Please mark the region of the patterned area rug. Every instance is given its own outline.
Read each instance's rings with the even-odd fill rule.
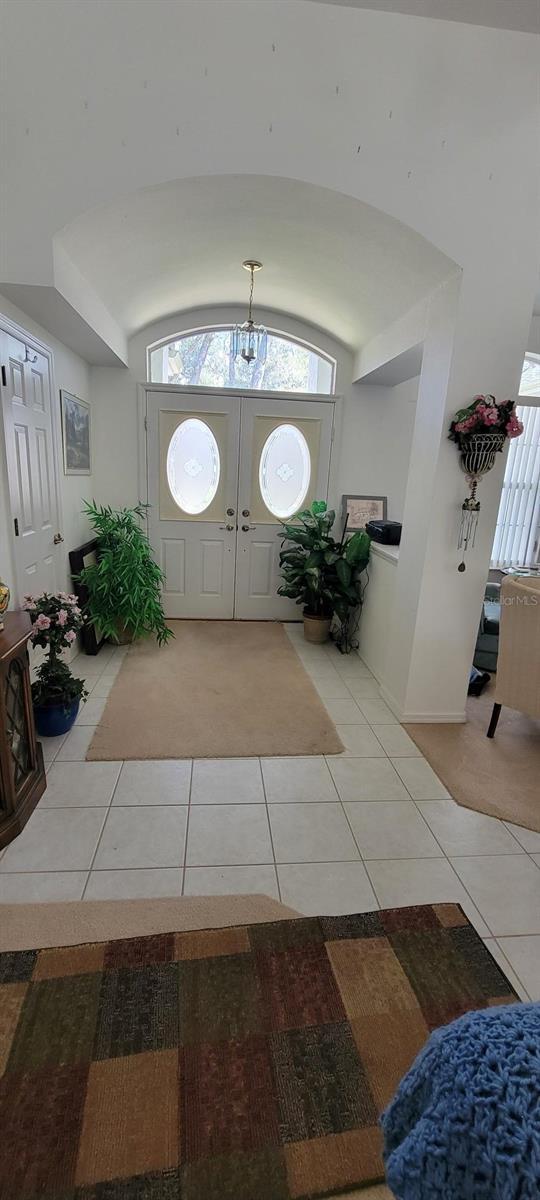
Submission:
[[[458,905],[441,904],[341,917],[307,918],[231,928],[178,933],[0,955],[0,1198],[7,1200],[295,1200],[325,1196],[384,1179],[378,1117],[431,1030],[470,1009],[515,1001],[513,990]]]

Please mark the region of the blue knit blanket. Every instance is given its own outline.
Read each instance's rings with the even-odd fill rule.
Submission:
[[[387,1181],[398,1200],[540,1200],[540,1004],[519,1004],[473,1012],[434,1032],[401,1084],[396,1095],[383,1117]]]

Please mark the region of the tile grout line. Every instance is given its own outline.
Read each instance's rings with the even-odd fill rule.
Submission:
[[[277,865],[272,827],[271,825],[269,807],[267,796],[261,757],[259,756],[258,761],[267,818],[270,840],[272,850],[274,871],[279,901],[282,902],[281,887]]]
[[[84,900],[90,878],[105,828],[109,814],[111,810],[114,796],[116,792],[123,767],[124,762],[122,759],[115,783],[112,790],[108,807],[97,841],[94,852],[91,859],[86,882],[84,886],[81,901]]]
[[[192,757],[191,762],[188,796],[187,815],[186,819],[185,840],[182,873],[182,879],[181,896],[185,895],[185,884],[187,864],[188,844],[190,818],[192,803],[192,792],[194,768],[195,761]]]

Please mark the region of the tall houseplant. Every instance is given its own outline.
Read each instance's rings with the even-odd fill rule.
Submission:
[[[125,643],[146,635],[154,634],[159,644],[164,644],[173,635],[166,623],[161,601],[162,571],[154,561],[146,533],[141,526],[141,521],[145,516],[145,506],[115,510],[111,507],[85,502],[85,510],[98,540],[97,561],[84,568],[79,578],[88,591],[87,610],[89,619],[102,635],[114,642]]]
[[[34,644],[48,651],[48,655],[37,669],[36,678],[32,685],[32,695],[36,728],[40,736],[56,736],[67,732],[75,721],[81,701],[85,701],[88,693],[82,680],[73,676],[69,667],[61,658],[61,653],[72,646],[83,623],[83,618],[75,596],[62,592],[54,594],[45,592],[36,597],[25,595],[23,607],[30,615],[32,622],[31,640]]]
[[[366,531],[359,531],[347,536],[345,531],[339,542],[332,537],[331,532],[336,512],[327,509],[325,501],[315,501],[310,508],[298,514],[294,523],[284,523],[280,564],[284,582],[278,590],[279,595],[293,599],[303,607],[305,637],[307,641],[320,642],[327,640],[333,616],[337,616],[340,622],[343,647],[344,651],[350,649],[348,630],[351,615],[361,604],[361,590],[359,578],[369,561],[370,539]]]

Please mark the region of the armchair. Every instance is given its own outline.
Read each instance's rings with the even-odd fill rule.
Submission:
[[[504,579],[501,590],[501,609],[499,647],[495,693],[495,701],[487,734],[490,739],[494,736],[502,705],[515,709],[533,718],[540,718],[540,576],[513,577],[509,576]]]

